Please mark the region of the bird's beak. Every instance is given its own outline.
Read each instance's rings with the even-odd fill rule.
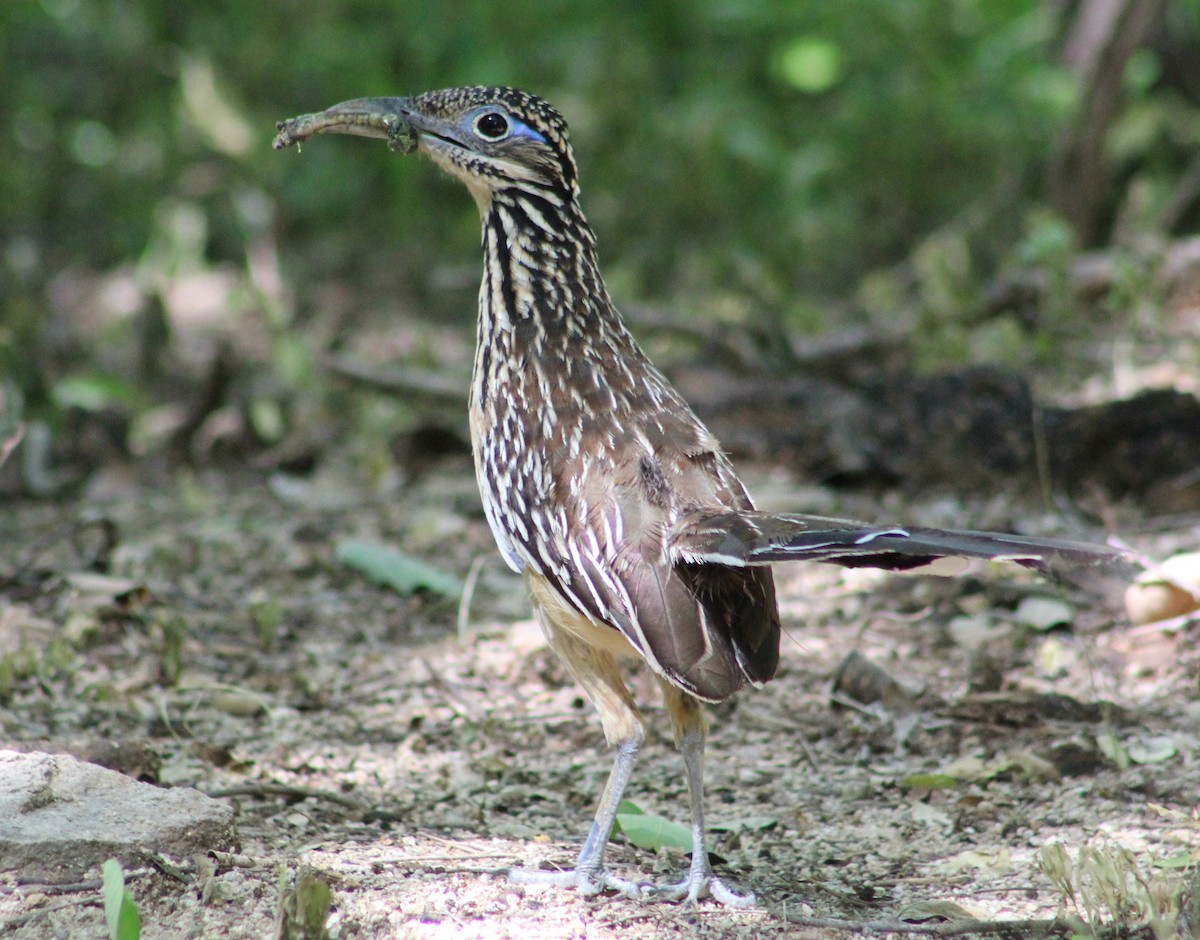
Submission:
[[[385,139],[390,149],[405,155],[419,149],[445,170],[462,178],[482,212],[486,212],[491,200],[491,187],[485,179],[482,183],[476,174],[461,169],[455,155],[470,148],[462,140],[458,129],[453,123],[424,113],[414,105],[411,98],[386,97],[356,99],[340,103],[322,112],[303,115],[277,123],[278,133],[273,142],[274,149],[283,149],[300,143],[317,134],[334,133]]]
[[[301,142],[312,136],[324,133],[346,134],[387,140],[390,148],[407,154],[417,149],[419,128],[412,121],[420,117],[413,112],[408,98],[395,97],[360,98],[343,102],[321,112],[299,116],[277,124],[278,133],[272,146],[279,150]]]

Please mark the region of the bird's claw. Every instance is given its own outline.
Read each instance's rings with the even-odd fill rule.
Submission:
[[[583,897],[591,897],[607,891],[613,891],[629,899],[638,900],[646,897],[649,886],[619,878],[601,868],[597,870],[575,869],[560,871],[549,871],[518,869],[508,869],[509,881],[516,884],[544,885],[565,888],[575,888]]]
[[[738,894],[720,879],[710,874],[693,875],[678,884],[656,885],[636,882],[620,878],[602,869],[595,870],[575,869],[563,871],[549,871],[518,869],[510,869],[507,873],[510,882],[517,884],[533,884],[577,890],[581,896],[588,897],[611,891],[633,900],[682,902],[693,905],[708,896],[728,908],[743,909],[752,906],[756,900],[754,893]]]
[[[709,897],[727,907],[737,909],[749,908],[755,904],[756,900],[754,893],[738,894],[720,879],[711,875],[691,876],[680,883],[651,887],[645,896],[651,899],[674,901],[695,904],[705,897]]]

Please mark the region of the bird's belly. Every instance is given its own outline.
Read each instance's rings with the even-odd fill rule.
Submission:
[[[639,659],[639,655],[630,642],[620,630],[582,614],[566,601],[546,578],[527,568],[525,572],[525,579],[533,604],[544,612],[543,625],[546,630],[557,630],[569,635],[595,649],[626,659]]]

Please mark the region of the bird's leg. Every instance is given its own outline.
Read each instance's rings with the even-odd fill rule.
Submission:
[[[678,884],[661,886],[652,890],[651,896],[694,903],[706,895],[729,907],[741,908],[751,906],[756,901],[753,894],[737,894],[713,874],[707,850],[704,811],[703,764],[706,733],[706,726],[701,704],[693,697],[665,681],[661,681],[664,697],[676,736],[676,742],[684,762],[691,814],[693,847],[690,868],[686,879]]]
[[[539,600],[536,589],[533,593],[536,612],[552,648],[560,656],[598,711],[608,742],[616,745],[616,756],[590,830],[573,870],[560,872],[509,870],[509,879],[515,883],[551,885],[576,888],[584,896],[612,890],[631,898],[643,898],[646,889],[637,883],[613,876],[604,869],[604,856],[623,794],[631,776],[644,735],[643,727],[630,693],[625,685],[613,655],[586,642],[576,634],[560,627]]]
[[[633,899],[657,899],[695,902],[707,895],[730,907],[745,907],[754,903],[753,895],[739,895],[714,876],[708,857],[703,808],[703,762],[706,728],[702,705],[695,697],[660,679],[676,742],[684,760],[692,821],[693,854],[689,874],[683,882],[656,887],[618,878],[605,871],[603,860],[622,796],[629,781],[645,733],[631,694],[622,679],[613,650],[619,648],[605,643],[615,635],[609,628],[596,624],[567,608],[539,577],[526,576],[535,612],[552,649],[558,654],[598,711],[608,742],[618,751],[590,830],[573,871],[556,872],[510,870],[511,881],[573,887],[588,896],[610,889]]]
[[[575,887],[585,896],[597,894],[605,890],[612,890],[634,899],[644,897],[643,887],[634,882],[618,878],[606,871],[603,864],[605,851],[609,840],[623,792],[631,775],[641,743],[639,739],[631,739],[620,744],[603,794],[590,829],[573,870],[557,872],[535,870],[513,869],[508,872],[510,881],[522,884],[547,884],[562,887]]]

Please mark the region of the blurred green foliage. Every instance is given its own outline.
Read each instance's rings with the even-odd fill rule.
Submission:
[[[785,291],[837,292],[872,268],[903,256],[915,240],[1008,180],[1019,180],[1045,158],[1054,132],[1075,105],[1072,81],[1054,62],[1055,5],[1033,0],[713,0],[648,4],[464,0],[395,3],[379,0],[169,3],[164,0],[8,0],[0,9],[5,68],[0,75],[0,107],[11,155],[0,181],[8,264],[19,272],[71,263],[106,266],[144,251],[164,199],[190,199],[205,205],[212,256],[237,256],[240,246],[239,187],[263,187],[284,201],[290,230],[356,256],[364,250],[420,252],[432,228],[475,240],[471,206],[385,153],[315,147],[306,161],[282,160],[267,148],[274,120],[349,97],[414,91],[457,83],[510,83],[529,87],[556,101],[571,119],[585,171],[586,196],[609,254],[623,266],[640,294],[665,289],[684,273],[758,290],[766,273]],[[1147,118],[1127,125],[1117,147],[1142,149],[1160,123]],[[1131,66],[1131,84],[1146,90],[1158,76],[1153,54],[1145,52]]]
[[[96,373],[52,390],[62,370],[39,359],[63,271],[101,272],[127,266],[139,290],[151,296],[184,275],[222,265],[241,271],[264,238],[280,246],[284,280],[298,290],[298,317],[312,307],[312,287],[335,275],[381,293],[402,284],[416,305],[436,317],[472,318],[478,235],[476,208],[456,184],[379,146],[309,142],[302,156],[270,150],[275,121],[353,97],[408,93],[468,82],[524,86],[554,101],[570,121],[583,174],[585,207],[597,229],[606,270],[618,298],[786,317],[808,327],[826,323],[830,298],[868,297],[868,315],[885,316],[899,289],[877,273],[908,258],[920,288],[921,323],[933,335],[974,300],[989,272],[1028,259],[1062,261],[1076,246],[1040,205],[1040,175],[1057,135],[1079,106],[1074,80],[1057,64],[1065,5],[1041,0],[666,0],[656,3],[511,0],[287,0],[252,5],[225,0],[6,0],[0,6],[0,124],[6,143],[0,198],[0,371],[14,377],[30,407],[64,398],[102,408],[106,391],[128,401],[141,376],[112,351],[146,341],[147,327],[93,335]],[[1150,211],[1168,200],[1200,137],[1195,101],[1161,86],[1162,65],[1144,49],[1127,70],[1131,102],[1110,143],[1121,175],[1144,173]],[[314,353],[290,336],[294,314],[256,298],[265,311],[277,378],[292,386],[312,371]],[[1200,34],[1200,0],[1177,0],[1171,14],[1178,33]]]
[[[180,4],[150,0],[9,0],[0,11],[6,66],[0,78],[0,109],[15,158],[0,181],[9,264],[25,272],[67,264],[110,265],[144,251],[165,200],[184,199],[203,206],[208,224],[206,251],[214,258],[238,256],[246,223],[237,198],[260,186],[282,204],[293,245],[312,239],[335,265],[382,251],[445,258],[446,248],[430,244],[430,232],[449,232],[465,259],[477,227],[469,201],[383,152],[314,146],[305,160],[282,159],[267,148],[274,120],[362,95],[411,92],[457,83],[507,83],[530,87],[557,102],[571,120],[585,174],[585,195],[608,257],[639,296],[720,284],[776,303],[794,292],[837,292],[870,268],[901,258],[912,241],[1009,177],[1020,177],[1046,151],[1053,129],[1072,105],[1072,86],[1047,53],[1055,23],[1038,0],[856,0],[839,4],[795,0],[579,4],[567,2],[394,2],[355,0]]]

